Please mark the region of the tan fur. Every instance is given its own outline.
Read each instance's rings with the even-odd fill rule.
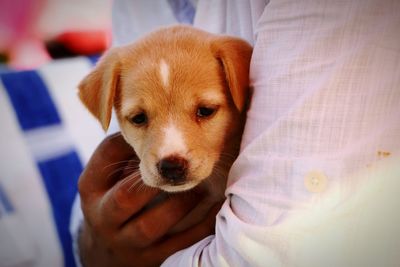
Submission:
[[[112,49],[104,55],[93,71],[81,83],[79,87],[81,99],[94,116],[98,118],[105,130],[109,126],[112,104],[115,109],[122,133],[126,140],[135,150],[140,160],[140,170],[143,181],[148,185],[172,192],[190,189],[205,180],[204,184],[217,199],[223,197],[227,173],[238,152],[249,95],[249,66],[252,50],[250,45],[238,38],[211,34],[188,26],[174,26],[159,30],[130,45]],[[187,148],[181,156],[189,161],[189,173],[185,185],[173,186],[164,181],[157,172],[156,164],[160,160],[158,150],[162,146],[164,130],[169,125],[174,125],[182,135]],[[196,115],[197,107],[204,106],[218,107],[217,111],[211,118],[199,119]],[[133,125],[129,120],[139,112],[146,112],[149,122],[144,126]],[[160,73],[160,61],[168,66],[168,82]]]
[[[107,130],[111,119],[112,107],[114,103],[115,94],[118,84],[121,70],[118,52],[118,48],[108,52],[101,60],[96,67],[79,85],[79,96],[81,100],[89,110],[100,122],[104,130]]]

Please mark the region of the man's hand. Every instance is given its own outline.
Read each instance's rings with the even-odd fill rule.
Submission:
[[[133,150],[123,139],[121,135],[117,134],[107,138],[97,148],[79,180],[79,189],[83,211],[85,219],[79,239],[80,254],[82,262],[85,267],[118,266],[158,266],[169,256],[177,251],[187,247],[213,233],[215,222],[215,216],[220,206],[214,207],[204,220],[204,221],[190,229],[174,235],[168,235],[168,231],[184,217],[201,199],[201,194],[194,192],[171,195],[163,201],[149,207],[147,205],[161,192],[154,188],[147,187],[138,179],[138,160]]]

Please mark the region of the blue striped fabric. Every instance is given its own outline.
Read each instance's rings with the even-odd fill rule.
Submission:
[[[82,169],[82,164],[76,151],[72,150],[66,152],[62,155],[56,155],[52,158],[40,159],[35,159],[36,163],[41,175],[51,203],[52,211],[58,235],[64,254],[64,266],[69,267],[75,267],[72,248],[72,240],[69,231],[69,224],[72,206],[74,198],[77,192],[77,181]],[[1,79],[12,104],[19,124],[24,133],[28,134],[32,130],[50,126],[61,125],[62,121],[46,85],[40,75],[35,71],[23,71],[19,72],[0,73]]]
[[[0,185],[0,218],[1,218],[6,215],[14,212],[14,208],[9,199],[6,193],[1,184]]]
[[[2,75],[2,80],[12,103],[20,124],[21,128],[25,131],[40,127],[42,127],[61,123],[60,119],[55,106],[51,98],[43,81],[36,71],[22,71],[20,72],[10,72]]]
[[[102,55],[97,54],[96,55],[88,56],[88,58],[93,65],[95,65],[98,61],[101,56]]]

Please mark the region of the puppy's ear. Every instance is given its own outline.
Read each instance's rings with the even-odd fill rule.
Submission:
[[[118,52],[119,52],[118,48],[113,48],[104,54],[95,67],[92,72],[87,75],[81,82],[78,87],[79,89],[79,96],[81,100],[88,109],[100,122],[105,131],[108,129],[111,118],[112,109],[116,90],[120,75],[120,65]]]
[[[211,43],[211,48],[214,55],[222,64],[224,72],[232,97],[234,103],[239,112],[242,112],[245,107],[249,94],[249,73],[250,61],[252,53],[252,47],[245,41],[238,38],[227,36],[221,36],[223,37],[218,37]]]

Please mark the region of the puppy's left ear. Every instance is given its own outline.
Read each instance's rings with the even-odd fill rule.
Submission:
[[[120,73],[119,51],[118,48],[113,48],[104,54],[96,65],[93,71],[86,76],[81,82],[78,87],[79,89],[79,97],[83,103],[88,109],[100,122],[105,131],[108,129],[111,117],[115,94],[119,79]]]
[[[235,37],[227,36],[221,36],[223,37],[218,37],[211,43],[211,49],[215,56],[222,64],[226,80],[228,84],[234,104],[241,113],[244,109],[250,94],[249,83],[249,71],[252,52],[252,48],[250,44],[243,40]]]

